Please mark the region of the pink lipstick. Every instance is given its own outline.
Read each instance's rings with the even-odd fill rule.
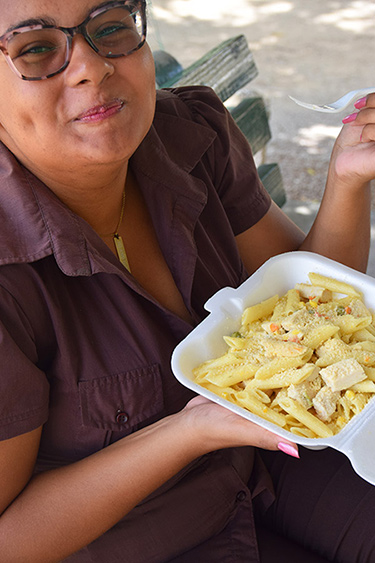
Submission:
[[[124,106],[124,102],[121,100],[114,100],[111,102],[93,107],[82,113],[75,118],[75,121],[86,122],[86,123],[97,122],[104,120],[121,111]]]

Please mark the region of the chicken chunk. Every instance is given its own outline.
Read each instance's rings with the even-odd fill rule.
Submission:
[[[340,391],[348,388],[357,383],[366,379],[366,375],[362,367],[357,360],[353,358],[349,358],[337,362],[328,366],[320,370],[320,374],[326,385],[330,387],[333,392]]]
[[[315,397],[322,385],[322,381],[320,377],[316,377],[313,381],[305,381],[299,384],[291,384],[288,389],[288,396],[293,399],[299,402],[307,410],[311,408],[313,404],[312,399]]]
[[[315,409],[318,418],[324,422],[328,421],[332,415],[336,410],[337,402],[341,393],[332,391],[331,388],[325,385],[323,386],[312,400],[312,403]]]
[[[322,302],[327,302],[332,300],[332,293],[331,291],[321,287],[315,286],[308,284],[300,283],[295,284],[295,289],[297,289],[302,297],[306,299]]]

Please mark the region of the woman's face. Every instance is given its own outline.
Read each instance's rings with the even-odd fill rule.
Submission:
[[[76,35],[73,41],[71,61],[64,71],[49,79],[38,81],[25,81],[18,77],[8,65],[2,53],[0,53],[0,138],[23,164],[45,181],[49,178],[61,179],[77,170],[94,170],[99,165],[121,165],[131,156],[146,134],[152,122],[155,105],[155,88],[154,65],[151,53],[147,44],[131,55],[114,59],[107,59],[94,52],[81,35]],[[0,0],[0,36],[10,27],[29,19],[53,19],[57,26],[72,27],[81,23],[93,9],[103,3],[99,0],[29,0],[23,3],[12,0]]]

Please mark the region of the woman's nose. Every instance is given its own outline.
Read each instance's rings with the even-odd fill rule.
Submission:
[[[104,78],[113,74],[114,70],[114,66],[111,61],[95,52],[82,35],[76,35],[73,39],[70,61],[65,71],[66,80],[70,86],[75,86],[84,83],[89,83],[98,84],[102,82]]]

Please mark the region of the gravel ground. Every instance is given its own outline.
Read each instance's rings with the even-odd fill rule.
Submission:
[[[348,91],[359,88],[375,86],[375,64],[373,52],[375,33],[375,2],[368,0],[299,0],[287,1],[265,0],[165,0],[153,0],[149,7],[150,23],[149,41],[152,48],[162,48],[171,53],[185,66],[193,62],[221,41],[238,34],[244,34],[254,55],[259,72],[258,77],[242,91],[243,96],[255,90],[266,98],[271,112],[270,122],[273,137],[267,148],[267,162],[276,161],[280,163],[288,200],[319,202],[323,192],[330,153],[335,139],[341,127],[341,119],[348,113],[330,115],[308,111],[294,104],[287,95],[321,104],[333,101]]]

